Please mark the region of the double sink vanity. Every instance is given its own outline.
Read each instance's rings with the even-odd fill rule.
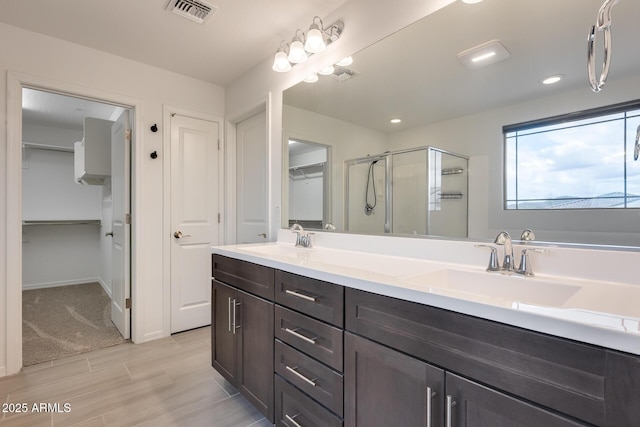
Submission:
[[[277,242],[212,247],[212,365],[274,424],[292,427],[329,426],[637,426],[640,419],[640,290],[631,273],[639,257],[635,252],[547,246],[534,260],[536,277],[486,271],[487,252],[466,241],[317,233],[312,248],[296,247],[293,233],[281,229]],[[529,242],[514,247],[519,250],[537,247]]]

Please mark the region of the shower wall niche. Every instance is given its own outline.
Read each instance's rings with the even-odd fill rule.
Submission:
[[[390,152],[345,161],[345,227],[348,231],[360,233],[382,233],[432,235],[451,237],[468,237],[468,157],[431,147],[421,147],[413,149]]]

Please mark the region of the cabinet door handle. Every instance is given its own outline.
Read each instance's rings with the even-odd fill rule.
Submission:
[[[294,296],[308,301],[315,302],[316,302],[317,298],[318,297],[313,296],[309,296],[298,292],[296,291],[286,289],[285,292],[286,294]]]
[[[236,307],[241,304],[240,303],[239,304],[235,298],[233,300],[233,312],[232,316],[233,320],[233,334],[236,334],[236,330],[240,328],[242,326],[238,326],[237,324]]]
[[[286,420],[293,424],[294,427],[303,427],[293,419],[299,415],[297,414],[293,416],[290,416],[287,414],[285,414],[285,418],[288,419]]]
[[[232,298],[230,297],[228,297],[228,331],[231,332],[232,332],[232,308],[231,310]]]
[[[427,387],[427,402],[426,409],[427,427],[431,427],[432,425],[432,400],[436,395],[437,393],[433,391],[431,387]]]
[[[286,332],[309,343],[312,344],[316,344],[316,339],[318,338],[310,338],[303,335],[297,332],[299,330],[297,329],[294,330],[289,328],[285,328],[285,332]]]
[[[316,386],[316,382],[308,378],[304,375],[297,371],[297,367],[293,368],[289,366],[285,365],[285,368],[301,379],[314,387]]]
[[[447,395],[446,400],[446,427],[452,427],[452,417],[453,407],[456,406],[457,402],[453,400],[452,396],[451,395]]]

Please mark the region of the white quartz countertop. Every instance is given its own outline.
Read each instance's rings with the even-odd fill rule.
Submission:
[[[441,308],[561,337],[640,355],[640,286],[612,281],[580,279],[540,274],[530,277],[486,272],[482,264],[478,266],[323,247],[301,248],[285,242],[211,247],[214,253],[369,292]]]

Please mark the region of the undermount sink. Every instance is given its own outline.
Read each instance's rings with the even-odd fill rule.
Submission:
[[[458,295],[462,294],[478,296],[491,299],[498,299],[515,302],[523,302],[548,306],[560,307],[577,292],[581,289],[581,287],[568,284],[559,283],[534,277],[527,277],[512,275],[506,275],[484,272],[478,272],[450,269],[443,269],[436,271],[409,277],[404,277],[400,280],[417,288],[434,293]]]

